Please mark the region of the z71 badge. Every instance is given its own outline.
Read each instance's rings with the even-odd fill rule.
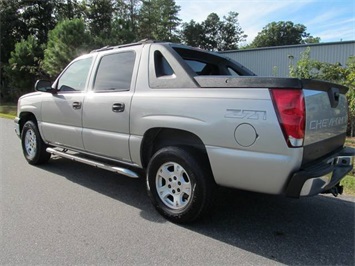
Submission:
[[[227,112],[224,117],[227,118],[247,119],[252,120],[265,120],[267,119],[267,115],[266,111],[258,110],[250,110],[232,109],[226,109]]]

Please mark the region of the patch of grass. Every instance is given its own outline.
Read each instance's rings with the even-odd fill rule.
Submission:
[[[349,195],[355,196],[355,177],[353,176],[347,175],[341,182],[340,184],[343,186],[344,186],[344,194]]]
[[[350,138],[352,137],[347,137],[345,143],[345,145],[351,147],[355,148],[355,137]]]
[[[4,114],[0,113],[0,118],[11,119],[15,119],[16,115],[14,115]]]
[[[17,110],[17,106],[13,104],[1,104],[0,107],[0,116],[1,118],[5,118],[12,119],[16,117]]]

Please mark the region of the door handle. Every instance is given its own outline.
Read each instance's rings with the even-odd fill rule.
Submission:
[[[113,103],[112,110],[114,112],[123,112],[125,108],[125,104],[123,103],[115,103],[114,105]]]
[[[81,103],[79,102],[73,102],[72,107],[74,107],[72,108],[76,110],[81,108]]]

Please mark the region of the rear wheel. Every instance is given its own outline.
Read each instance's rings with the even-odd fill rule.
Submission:
[[[32,121],[27,121],[23,127],[21,135],[21,140],[23,152],[26,159],[29,163],[35,165],[45,163],[49,160],[51,155],[46,152],[47,145],[43,141],[40,135],[37,125]]]
[[[200,154],[177,147],[167,147],[158,151],[152,158],[149,164],[147,174],[147,181],[148,193],[152,202],[160,214],[172,221],[178,223],[184,223],[193,221],[205,214],[208,210],[211,204],[215,185],[209,168],[205,167],[208,162],[200,158],[205,157]]]

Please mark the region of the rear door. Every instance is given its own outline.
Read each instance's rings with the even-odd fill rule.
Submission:
[[[83,140],[86,151],[114,159],[117,159],[130,162],[131,161],[129,149],[129,136],[130,132],[129,125],[129,114],[134,85],[135,68],[138,67],[136,61],[137,53],[134,47],[130,49],[121,49],[118,51],[111,51],[101,54],[97,59],[98,64],[93,83],[92,91],[88,93],[85,99],[83,109]]]
[[[56,82],[57,93],[55,94],[47,93],[44,97],[42,103],[42,120],[40,124],[43,136],[46,141],[55,144],[78,149],[83,149],[82,135],[82,106],[86,90],[89,73],[93,60],[93,55],[87,55],[72,62],[63,72]]]

